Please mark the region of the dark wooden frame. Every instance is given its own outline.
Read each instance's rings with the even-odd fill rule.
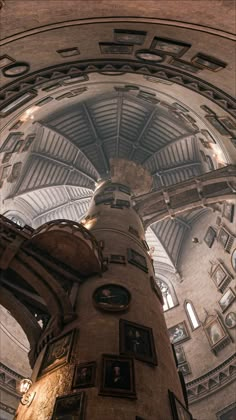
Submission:
[[[121,29],[115,29],[113,30],[114,36],[114,42],[119,43],[126,44],[130,44],[141,45],[144,43],[147,33],[146,31],[129,30]],[[132,39],[128,40],[122,39],[122,35],[130,35]],[[119,36],[120,34],[120,38]]]
[[[2,72],[5,78],[6,77],[10,78],[17,77],[22,77],[20,76],[24,75],[29,72],[30,68],[30,64],[26,62],[19,62],[15,61],[15,62],[7,66],[2,69]],[[13,68],[22,67],[20,66],[25,66],[26,68],[19,74],[7,74],[7,72]]]
[[[228,309],[235,300],[236,298],[236,296],[233,290],[229,287],[227,290],[222,296],[219,300],[218,303],[223,313]],[[226,307],[222,307],[220,303],[220,302],[225,296],[228,292],[231,292],[233,297],[232,301],[230,301],[230,302]]]
[[[232,279],[232,276],[224,266],[223,263],[219,262],[211,273],[210,275],[212,279],[218,290],[222,293],[223,293],[225,289],[228,285]],[[217,282],[216,274],[219,269],[224,275],[224,276],[220,282]]]
[[[236,313],[234,312],[229,312],[225,317],[224,322],[225,326],[230,329],[235,328],[236,326],[236,322],[235,325],[231,326],[227,325],[226,320],[229,315],[234,314],[234,315],[236,319]]]
[[[220,316],[214,316],[216,317],[212,317],[206,322],[205,322],[203,327],[208,340],[210,346],[212,351],[216,354],[221,348],[221,343],[223,343],[228,339],[228,335],[226,330],[219,317]],[[223,334],[214,344],[210,336],[209,328],[213,323],[217,323]]]
[[[93,294],[93,303],[96,308],[103,311],[116,312],[125,311],[129,308],[131,300],[131,295],[129,291],[123,286],[118,284],[108,283],[110,284],[105,284],[96,288]],[[107,307],[103,307],[96,302],[95,297],[96,292],[100,289],[105,288],[110,286],[114,286],[122,288],[127,294],[129,300],[127,305],[121,308],[117,307],[117,305],[111,305]]]
[[[154,38],[151,44],[151,49],[155,51],[159,52],[166,55],[170,55],[176,57],[181,57],[191,46],[191,44],[188,44],[184,42],[178,41],[172,39],[166,38],[154,37]],[[181,47],[181,51],[178,52],[178,53],[167,51],[165,51],[159,48],[158,47],[157,45],[159,41],[171,45],[176,45],[180,47]]]
[[[16,97],[15,96],[14,100],[9,99],[9,100],[1,104],[0,109],[0,117],[4,117],[10,114],[23,105],[30,101],[37,96],[37,92],[32,90],[33,91],[28,91],[24,93],[22,93]],[[6,108],[12,104],[13,103],[14,104],[9,110],[5,111]],[[18,101],[20,98],[24,98],[25,95],[27,97],[18,103]]]
[[[216,232],[211,226],[209,227],[208,227],[207,231],[204,237],[204,241],[207,245],[210,249],[211,248],[215,240],[216,236]],[[208,238],[209,235],[209,240]]]
[[[199,73],[202,69],[200,68],[195,66],[189,62],[173,57],[169,63],[170,64],[178,69],[180,68],[182,70],[190,73],[195,74]],[[184,69],[186,68],[181,67],[181,64],[189,66],[189,69]],[[177,65],[180,64],[179,66]]]
[[[234,205],[233,203],[229,203],[225,202],[223,206],[223,208],[222,217],[226,218],[229,222],[233,222],[234,214]],[[229,211],[228,211],[225,209],[229,208]]]
[[[234,136],[236,135],[236,125],[232,119],[230,117],[226,116],[221,116],[223,117],[218,117],[218,119],[220,122],[231,135]]]
[[[136,266],[142,270],[146,272],[148,272],[147,262],[146,257],[141,254],[140,254],[136,251],[130,248],[128,248],[127,251],[127,258],[128,262]],[[140,256],[145,262],[146,263],[141,263],[139,260]]]
[[[0,65],[0,69],[3,69],[5,67],[9,66],[9,65],[14,63],[16,60],[6,54],[5,54],[1,56],[0,57],[0,61],[4,59],[8,59],[10,62],[4,65]]]
[[[227,65],[227,64],[218,59],[215,58],[201,53],[197,53],[191,60],[191,62],[203,69],[207,69],[214,72],[218,71],[226,67]],[[214,69],[209,66],[210,65],[203,64],[198,62],[198,59],[201,59],[207,61],[212,64],[216,66],[215,67]]]
[[[221,244],[224,249],[226,249],[230,239],[232,235],[231,234],[226,228],[225,226],[221,226],[218,233],[217,237],[217,241]],[[227,237],[226,241],[222,239],[222,233],[227,235]]]
[[[152,329],[149,327],[144,326],[124,319],[120,319],[119,326],[119,335],[120,353],[123,354],[132,356],[136,359],[150,364],[153,365],[157,365],[157,359],[154,340]],[[151,356],[149,356],[141,355],[135,352],[126,349],[125,341],[126,333],[126,328],[128,328],[129,327],[134,328],[137,330],[142,330],[146,333],[148,333],[149,347],[151,351]]]
[[[95,387],[96,367],[96,363],[94,360],[93,362],[81,363],[75,366],[72,384],[72,389],[79,388]],[[77,384],[76,379],[78,374],[78,370],[82,369],[85,368],[91,368],[92,370],[92,372],[90,381],[79,384]]]
[[[186,320],[182,321],[169,328],[168,329],[169,334],[170,334],[170,330],[171,330],[175,328],[181,324],[183,324],[185,329],[187,333],[187,335],[183,338],[174,342],[173,340],[172,342],[174,345],[186,341],[191,338],[188,330],[186,321],[184,321]]]
[[[100,388],[99,395],[108,396],[120,397],[136,399],[135,381],[134,362],[133,358],[126,356],[119,355],[103,354],[102,356],[101,383]],[[106,386],[105,379],[106,381],[106,361],[113,361],[118,363],[121,362],[127,362],[129,363],[130,375],[130,390],[128,390],[120,388],[115,388]]]
[[[236,248],[235,248],[232,253],[231,256],[231,263],[232,267],[236,273]],[[235,264],[234,266],[233,259],[235,253]]]
[[[63,366],[69,362],[71,354],[73,342],[74,342],[75,330],[73,330],[69,332],[54,339],[50,342],[47,344],[41,364],[38,375],[38,378],[42,376],[43,376],[49,372],[51,372],[62,366]],[[69,340],[68,349],[65,355],[62,360],[58,359],[58,362],[54,364],[54,363],[49,364],[44,367],[45,361],[46,361],[49,354],[50,347],[54,345],[57,342],[67,336],[68,335],[69,336]]]
[[[179,345],[173,345],[175,350],[175,354],[177,361],[177,366],[181,366],[182,364],[186,362],[186,357],[183,346]],[[180,349],[181,351],[181,353],[183,360],[181,361],[178,360],[177,351],[177,349]]]
[[[131,55],[133,52],[134,45],[129,43],[124,43],[106,42],[99,42],[99,46],[101,54],[122,54]],[[112,50],[112,47],[114,47],[114,51],[105,51],[106,46]],[[118,49],[115,51],[116,47]],[[126,48],[126,52],[125,50]]]
[[[223,409],[216,413],[216,419],[219,420],[224,420],[226,419],[222,417],[222,415],[229,414],[229,413],[233,408],[236,412],[236,402],[234,402],[228,406],[223,408]]]
[[[168,390],[170,404],[171,408],[172,416],[173,420],[181,420],[183,419],[179,417],[178,413],[178,409],[177,404],[179,404],[182,409],[186,414],[187,415],[186,420],[193,420],[193,418],[191,414],[183,404],[179,400],[172,391]]]
[[[212,115],[206,115],[205,118],[222,136],[226,136],[230,137],[231,135],[231,134],[219,120],[216,116]]]
[[[183,364],[178,365],[178,369],[182,372],[183,376],[184,376],[188,375],[192,373],[189,363],[186,361],[182,363]],[[182,370],[185,365],[189,366],[188,367],[188,372],[186,373]]]
[[[153,276],[150,276],[150,281],[151,287],[154,292],[158,298],[161,304],[164,305],[164,302],[160,287],[158,285],[155,280]]]
[[[58,403],[62,400],[71,398],[75,399],[77,398],[80,403],[80,405],[78,415],[77,420],[83,420],[84,416],[85,395],[85,393],[83,392],[74,392],[69,394],[57,397],[55,403],[51,420],[56,420],[58,417],[57,410]]]

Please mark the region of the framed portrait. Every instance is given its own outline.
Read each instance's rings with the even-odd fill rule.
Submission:
[[[122,286],[115,284],[106,284],[101,286],[94,291],[93,296],[93,300],[95,307],[102,310],[109,311],[122,311],[127,309],[131,301],[131,297],[130,293],[127,289]]]
[[[56,400],[54,407],[52,418],[52,420],[81,420],[83,419],[84,411],[84,404],[85,396],[84,392],[75,393],[76,392],[63,396],[57,397]]]
[[[156,37],[152,40],[151,49],[160,52],[177,57],[179,57],[183,55],[191,46],[191,45],[186,43],[166,38],[162,38]]]
[[[223,126],[230,132],[232,136],[236,136],[236,124],[232,119],[227,116],[223,116],[225,117],[218,117],[218,119]]]
[[[150,276],[150,281],[151,287],[154,292],[158,298],[162,305],[164,305],[164,302],[161,290],[153,276]]]
[[[188,375],[192,373],[191,370],[190,366],[188,362],[184,362],[184,363],[178,366],[178,368],[182,373],[184,376]]]
[[[219,303],[220,309],[221,307],[222,312],[225,312],[231,304],[232,304],[236,297],[232,289],[230,287],[224,294],[221,298],[218,303]]]
[[[219,317],[214,317],[211,319],[205,324],[204,329],[211,347],[213,347],[223,340],[225,338],[226,334],[226,333],[220,321]]]
[[[233,403],[229,405],[230,406],[225,407],[217,413],[216,414],[216,419],[219,420],[234,420],[236,417],[236,402]]]
[[[170,62],[170,64],[185,71],[195,74],[195,73],[199,73],[200,70],[201,72],[201,68],[195,66],[188,62],[175,58],[173,58]]]
[[[227,328],[235,328],[236,326],[236,314],[235,312],[231,312],[227,314],[225,318],[224,322]]]
[[[183,403],[180,402],[172,391],[168,390],[170,404],[171,408],[172,416],[173,420],[193,420],[193,418],[191,414],[183,404]]]
[[[132,54],[133,52],[133,47],[135,47],[131,44],[122,44],[107,42],[108,43],[100,42],[99,45],[101,54]]]
[[[120,353],[132,356],[139,360],[149,363],[153,365],[157,365],[157,360],[152,329],[148,327],[138,324],[122,319],[120,319]]]
[[[100,391],[100,395],[109,396],[113,396],[131,398],[136,398],[135,384],[134,369],[134,363],[133,358],[130,357],[104,354],[102,357],[102,374]]]
[[[212,71],[218,71],[226,67],[227,64],[213,57],[200,53],[199,53],[193,57],[191,61],[196,65],[202,68],[205,68]]]
[[[230,136],[229,130],[225,128],[218,119],[217,117],[210,115],[206,115],[205,118],[221,135],[226,136]]]
[[[227,229],[225,227],[221,227],[219,231],[217,239],[219,243],[224,247],[222,248],[226,248],[230,239],[231,235],[229,231],[227,231]]]
[[[234,204],[227,202],[225,202],[223,208],[222,216],[228,220],[229,222],[233,222],[234,212]]]
[[[186,363],[186,358],[183,346],[174,346],[175,350],[176,357],[177,361],[177,364],[178,366],[184,363],[185,361]]]
[[[235,248],[232,253],[231,258],[231,263],[234,270],[236,273],[236,248]]]
[[[148,272],[147,262],[145,257],[134,250],[130,248],[129,247],[127,251],[128,257],[128,262],[136,266],[146,272]]]
[[[216,237],[216,232],[211,226],[207,229],[206,236],[205,234],[204,240],[208,247],[211,248],[213,244]]]
[[[168,331],[171,343],[174,344],[185,341],[191,338],[190,337],[187,327],[187,326],[185,321],[183,321],[168,329]]]
[[[232,277],[231,276],[223,265],[224,264],[219,263],[215,268],[211,275],[212,278],[215,284],[220,291],[225,282],[228,284]]]
[[[74,335],[74,330],[64,335],[53,340],[48,344],[43,358],[38,377],[40,377],[53,370],[69,362],[71,351]]]
[[[81,363],[75,367],[74,375],[73,379],[72,388],[82,388],[93,387],[95,384],[96,364],[96,362],[90,362],[88,363]]]

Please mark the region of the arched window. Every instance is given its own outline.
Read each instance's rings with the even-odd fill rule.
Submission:
[[[189,322],[192,329],[193,330],[197,329],[200,325],[200,323],[197,314],[193,305],[191,301],[185,301],[184,305],[185,307],[185,309]]]
[[[164,303],[163,308],[164,311],[168,311],[167,310],[172,308],[178,304],[175,292],[174,291],[173,287],[170,287],[166,282],[161,279],[157,279],[157,283],[160,288],[163,298]]]

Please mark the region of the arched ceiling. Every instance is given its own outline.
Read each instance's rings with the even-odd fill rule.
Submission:
[[[235,2],[230,0],[181,1],[181,9],[176,1],[101,1],[65,0],[41,1],[27,0],[27,9],[24,0],[4,0],[1,10],[1,49],[0,64],[1,78],[0,105],[1,126],[0,159],[0,212],[23,221],[35,227],[58,217],[80,221],[86,212],[97,180],[109,176],[109,158],[116,157],[137,161],[147,168],[153,176],[153,189],[159,189],[221,166],[236,162],[236,109],[233,97],[235,93]],[[159,253],[169,266],[177,268],[182,243],[186,233],[197,218],[205,213],[200,209],[177,219],[152,224],[150,242],[156,234]],[[150,56],[140,56],[143,50]]]

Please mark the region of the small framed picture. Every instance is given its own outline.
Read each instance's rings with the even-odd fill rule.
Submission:
[[[109,311],[122,311],[127,309],[131,301],[131,297],[130,293],[127,289],[122,286],[115,284],[106,284],[96,289],[93,295],[93,300],[95,307],[102,310]]]
[[[102,357],[102,375],[101,382],[100,395],[109,396],[113,396],[129,398],[136,398],[135,384],[134,369],[134,363],[133,358],[124,356],[110,355],[104,354]]]
[[[60,337],[55,339],[48,344],[43,358],[38,377],[45,375],[47,372],[52,371],[61,366],[69,362],[71,351],[74,334],[74,331],[72,331]]]
[[[177,398],[174,393],[169,390],[168,389],[170,403],[172,415],[173,420],[193,420],[193,418],[191,414],[183,404]]]
[[[212,71],[218,71],[226,67],[227,64],[213,57],[200,53],[199,53],[193,57],[191,61],[196,65],[202,68],[205,68]]]
[[[141,31],[132,30],[118,29],[114,29],[114,41],[118,43],[126,43],[130,44],[141,45],[144,43],[146,36],[147,32]]]
[[[218,119],[216,116],[208,115],[206,115],[205,118],[221,135],[230,137],[231,136],[230,132],[226,129]]]
[[[203,325],[204,331],[206,335],[209,342],[209,344],[212,350],[215,354],[222,349],[222,343],[226,344],[230,341],[226,330],[219,317],[220,316],[208,316],[207,320],[205,321]]]
[[[227,328],[235,328],[236,326],[236,314],[235,312],[231,312],[227,314],[225,318],[224,322]]]
[[[177,362],[178,366],[184,363],[185,361],[186,363],[186,358],[183,346],[175,346],[175,352],[177,360]]]
[[[166,38],[162,38],[156,37],[152,40],[151,49],[160,52],[164,53],[168,55],[172,55],[176,57],[179,57],[183,55],[191,46],[191,45],[186,43]]]
[[[230,234],[226,229],[225,227],[221,227],[219,231],[217,239],[220,244],[225,248],[226,248],[231,235]]]
[[[56,400],[53,412],[52,419],[53,420],[83,420],[84,412],[84,404],[85,396],[84,392],[75,393],[75,392],[64,396],[57,397]]]
[[[170,61],[170,64],[176,67],[181,69],[182,70],[195,74],[195,73],[199,73],[201,70],[201,68],[197,67],[196,67],[190,63],[179,59],[175,59],[175,58]]]
[[[234,420],[236,417],[236,402],[234,402],[228,406],[223,408],[223,409],[216,413],[216,419],[219,420]]]
[[[214,282],[218,289],[219,288],[221,287],[223,282],[229,277],[229,274],[223,265],[224,264],[219,263],[214,270],[211,275],[212,278]]]
[[[236,297],[232,289],[230,287],[224,294],[221,298],[218,303],[219,303],[220,309],[221,307],[222,312],[225,312],[231,304],[232,304]]]
[[[216,231],[210,226],[208,229],[204,238],[204,240],[208,247],[211,248],[213,244],[216,237]]]
[[[223,211],[222,216],[228,220],[229,222],[233,222],[234,214],[234,204],[226,202],[225,202],[223,207]]]
[[[232,136],[236,136],[236,124],[232,119],[227,116],[222,116],[224,117],[218,117],[218,119],[223,126],[230,132]]]
[[[109,43],[100,42],[99,45],[101,54],[132,54],[133,52],[133,47],[135,47],[131,44],[122,44],[107,42]]]
[[[182,373],[184,376],[188,375],[192,373],[191,370],[190,366],[188,362],[186,362],[184,363],[179,366],[178,367],[178,368]]]
[[[96,363],[97,362],[90,362],[88,363],[82,363],[76,366],[75,368],[72,386],[72,388],[82,388],[93,387],[95,384]]]
[[[122,319],[120,319],[120,353],[132,356],[139,360],[155,365],[157,365],[157,360],[152,329],[148,327],[138,324]]]
[[[234,270],[236,273],[236,248],[235,248],[232,253],[231,258],[231,263]]]
[[[164,305],[164,302],[161,290],[153,276],[150,276],[150,281],[151,287],[154,292],[158,298],[162,305]]]
[[[128,262],[136,266],[146,272],[148,272],[147,262],[145,257],[134,250],[130,248],[129,247],[127,251],[128,257]]]
[[[191,339],[190,338],[186,323],[187,322],[183,321],[168,329],[170,339],[171,343],[175,344],[181,342]]]

